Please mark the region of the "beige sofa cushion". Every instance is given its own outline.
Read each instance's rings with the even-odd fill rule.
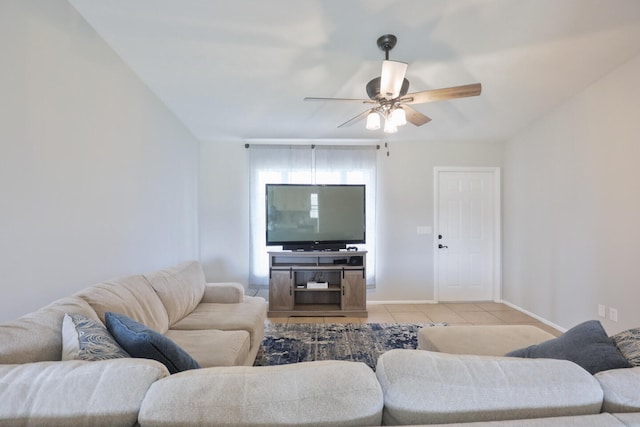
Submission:
[[[141,426],[263,426],[367,426],[380,425],[383,402],[380,387],[372,370],[363,363],[336,361],[322,361],[301,363],[283,366],[210,368],[180,373],[156,382],[150,389],[141,407],[139,421]]]
[[[104,313],[108,311],[125,315],[136,321],[141,323],[160,333],[165,333],[169,326],[168,315],[162,302],[147,280],[142,275],[134,275],[120,278],[94,285],[75,294],[88,302],[98,315],[104,325]]]
[[[602,403],[603,393],[597,381],[586,371],[570,361],[545,359],[525,359],[489,356],[458,355],[418,350],[392,350],[383,354],[378,360],[376,374],[384,392],[385,405],[383,421],[386,425],[399,424],[429,424],[580,415],[599,413]]]
[[[418,349],[455,354],[489,355],[496,356],[502,356],[511,351],[553,339],[555,336],[533,325],[453,325],[445,328],[433,327],[421,328],[418,333]]]
[[[237,331],[203,330],[170,330],[166,332],[165,336],[174,342],[194,359],[198,362],[201,367],[230,366],[243,365],[248,358],[250,346],[250,340],[249,333],[243,330]]]
[[[169,325],[172,325],[191,312],[201,302],[205,289],[205,278],[201,263],[194,261],[182,263],[172,267],[144,275],[158,295],[164,306],[168,314],[169,320]]]
[[[640,426],[640,412],[636,412],[632,413],[615,413],[612,415],[619,420],[627,427],[636,427]]]
[[[604,401],[602,410],[606,412],[640,412],[640,395],[639,391],[640,385],[640,367],[633,368],[613,369],[611,370],[598,372],[595,377],[604,391]]]
[[[243,301],[245,295],[244,292],[244,288],[241,284],[233,282],[219,282],[217,283],[206,283],[203,297],[200,303],[239,303]]]
[[[81,314],[93,320],[99,321],[98,316],[87,302],[77,297],[66,297],[52,303],[45,307],[10,322],[0,325],[0,364],[27,363],[45,361],[60,361],[62,354],[62,325],[65,312]]]
[[[264,299],[260,297],[247,297],[241,303],[231,304],[222,303],[218,304],[214,303],[203,303],[198,305],[193,311],[180,321],[172,325],[171,329],[176,330],[184,330],[217,329],[226,331],[237,330],[243,330],[248,332],[251,336],[251,347],[259,346],[264,336],[264,320],[266,316],[266,304]]]
[[[616,416],[606,413],[577,416],[527,419],[478,422],[461,424],[457,423],[453,424],[438,424],[432,425],[429,427],[624,427],[638,424],[623,424]]]
[[[84,426],[130,426],[135,425],[140,406],[151,384],[169,374],[166,368],[157,362],[140,359],[113,359],[115,360],[92,362],[78,361],[56,362],[44,362],[16,365],[0,365],[0,425]]]

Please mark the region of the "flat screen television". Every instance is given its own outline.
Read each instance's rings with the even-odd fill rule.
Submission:
[[[338,250],[346,248],[348,244],[366,244],[365,209],[365,185],[312,185],[290,184],[266,184],[266,246],[282,245],[284,250]]]

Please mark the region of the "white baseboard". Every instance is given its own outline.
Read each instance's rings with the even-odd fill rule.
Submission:
[[[367,304],[377,305],[386,304],[437,304],[437,302],[432,300],[371,300],[367,299]]]
[[[496,301],[502,303],[529,316],[534,318],[542,323],[547,325],[563,333],[567,331],[567,329],[553,323],[544,318],[543,318],[516,305],[507,301],[501,300],[503,301]]]

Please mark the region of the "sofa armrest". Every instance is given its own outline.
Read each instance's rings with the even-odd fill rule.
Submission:
[[[526,359],[492,356],[459,355],[419,350],[389,350],[378,359],[376,374],[384,394],[383,425],[396,425],[452,423],[582,415],[599,413],[602,405],[603,393],[598,382],[588,372],[572,362],[563,360],[541,359]]]
[[[76,425],[107,426],[136,424],[139,410],[143,400],[150,386],[156,381],[169,375],[166,367],[155,361],[144,359],[123,358],[100,361],[73,361],[41,362],[13,365],[0,365],[0,403],[0,424],[13,425]]]
[[[206,283],[203,297],[200,303],[239,303],[243,301],[244,297],[244,288],[241,284],[232,282],[228,282],[224,283]]]

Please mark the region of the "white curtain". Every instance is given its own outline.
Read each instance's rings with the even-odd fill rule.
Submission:
[[[256,286],[268,286],[268,260],[267,251],[281,250],[281,247],[267,247],[265,237],[265,187],[266,183],[303,184],[366,184],[366,245],[357,245],[359,249],[367,251],[367,285],[375,286],[375,233],[376,157],[377,151],[375,147],[349,146],[273,146],[258,145],[249,147],[250,153],[250,263],[249,284]]]

